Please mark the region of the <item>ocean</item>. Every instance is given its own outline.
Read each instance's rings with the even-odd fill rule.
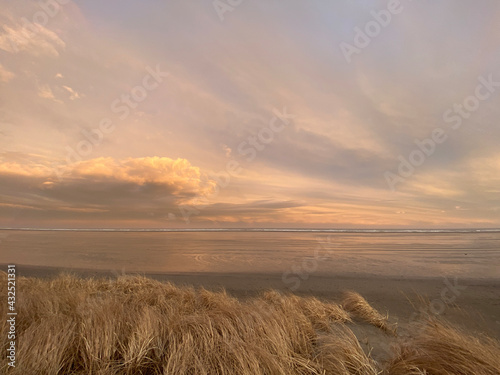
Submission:
[[[120,274],[129,272],[170,273],[279,273],[289,276],[314,274],[363,275],[397,277],[425,277],[500,278],[500,230],[370,230],[250,229],[164,230],[111,229],[107,230],[25,230],[0,230],[0,264],[12,263],[22,265],[107,270]]]

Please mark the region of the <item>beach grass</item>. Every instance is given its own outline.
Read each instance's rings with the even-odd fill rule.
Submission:
[[[19,277],[16,281],[16,367],[10,367],[4,354],[0,360],[0,372],[8,374],[103,374],[323,374],[390,375],[413,374],[443,375],[454,374],[487,375],[500,374],[500,345],[496,340],[480,335],[472,336],[442,322],[422,321],[413,325],[409,335],[398,337],[396,326],[389,323],[389,317],[378,312],[359,294],[349,291],[338,303],[269,290],[256,297],[239,300],[222,291],[218,292],[177,286],[138,276],[122,276],[115,279],[80,278],[66,274],[50,279]],[[364,324],[375,327],[382,337],[390,337],[391,347],[388,357],[382,360],[363,348],[353,328]],[[10,342],[7,338],[8,324],[4,318],[0,327],[3,353],[7,352]],[[0,300],[3,317],[8,315],[5,289]],[[7,274],[1,273],[2,286],[7,284]]]

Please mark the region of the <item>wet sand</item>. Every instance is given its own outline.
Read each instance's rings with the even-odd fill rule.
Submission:
[[[300,286],[292,292],[289,287],[296,284],[284,283],[282,274],[236,273],[140,273],[143,275],[161,281],[169,281],[177,285],[189,285],[214,290],[224,289],[233,296],[240,298],[247,298],[269,289],[275,289],[300,295],[313,295],[326,300],[339,300],[343,291],[352,290],[361,294],[376,308],[383,313],[389,312],[391,322],[397,323],[401,332],[410,322],[422,320],[425,314],[443,318],[471,333],[482,332],[500,340],[500,279],[473,279],[461,278],[455,279],[433,278],[392,278],[360,276],[355,277],[321,274],[311,274],[307,280],[301,280]],[[115,272],[98,270],[29,266],[17,265],[17,276],[51,278],[65,271],[81,277],[115,277],[120,275]],[[6,266],[1,264],[0,269],[5,270]]]

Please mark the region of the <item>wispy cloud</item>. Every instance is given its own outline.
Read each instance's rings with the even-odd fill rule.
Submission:
[[[0,82],[7,82],[11,80],[11,79],[15,77],[15,74],[9,71],[3,66],[0,63]]]
[[[31,55],[40,56],[58,57],[61,50],[65,49],[66,44],[56,33],[39,24],[30,24],[30,27],[15,24],[14,26],[10,27],[6,25],[3,25],[3,33],[0,34],[0,49],[10,53],[25,52]]]
[[[38,95],[40,98],[49,99],[55,100],[55,97],[49,85],[42,85],[38,87]]]
[[[64,86],[63,84],[62,88],[63,88],[70,94],[69,98],[71,99],[69,100],[73,100],[81,98],[81,95],[69,86]]]

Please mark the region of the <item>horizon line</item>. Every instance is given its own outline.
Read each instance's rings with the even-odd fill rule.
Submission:
[[[500,232],[500,228],[409,228],[281,228],[277,227],[273,228],[36,228],[22,227],[18,228],[12,227],[5,227],[0,230],[23,231],[70,231],[93,232],[359,232],[363,233],[376,232],[461,232]]]

